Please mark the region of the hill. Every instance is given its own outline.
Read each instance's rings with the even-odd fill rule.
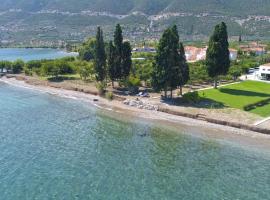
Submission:
[[[157,38],[165,27],[174,24],[178,24],[180,34],[183,39],[188,40],[206,39],[215,24],[221,21],[226,21],[229,27],[230,35],[236,37],[241,34],[249,39],[270,39],[270,0],[161,0],[2,0],[0,6],[0,37],[3,42],[21,42],[61,40],[68,40],[81,41],[88,35],[93,35],[97,25],[101,25],[111,34],[115,23],[123,23],[125,32],[130,39]]]

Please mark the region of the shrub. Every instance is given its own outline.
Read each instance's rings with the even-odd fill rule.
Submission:
[[[106,88],[106,83],[104,82],[97,82],[96,85],[96,87],[98,90],[99,95],[102,96],[105,94]]]
[[[19,73],[23,70],[24,66],[24,62],[21,60],[15,60],[17,61],[13,62],[12,67],[12,72],[16,74],[17,73]]]
[[[3,70],[3,69],[10,70],[12,67],[12,62],[8,61],[0,61],[0,69]]]
[[[94,70],[93,63],[89,63],[85,61],[81,61],[83,62],[77,62],[75,63],[76,67],[77,74],[78,72],[82,80],[86,81],[88,77],[92,76],[94,74]]]
[[[141,84],[140,79],[136,77],[132,76],[130,76],[126,81],[126,86],[127,86],[129,91],[132,93],[137,93],[139,89],[139,87]]]
[[[56,77],[56,79],[59,75],[61,71],[60,70],[59,66],[56,66],[54,62],[50,61],[48,62],[46,62],[42,64],[41,70],[41,74],[44,76],[49,76]]]
[[[183,95],[183,98],[186,102],[191,103],[198,103],[200,101],[200,97],[197,91],[193,92],[190,92]]]
[[[113,100],[114,96],[112,92],[107,92],[105,95],[106,99],[111,100],[109,101]]]
[[[31,70],[29,68],[25,67],[24,70],[25,75],[32,76],[33,74]]]
[[[36,60],[32,60],[34,61],[30,61],[26,63],[26,67],[31,70],[39,68],[42,66],[42,61]]]

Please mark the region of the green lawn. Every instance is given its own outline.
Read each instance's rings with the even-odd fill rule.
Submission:
[[[261,82],[251,81],[247,81],[227,86],[221,87],[218,89],[211,89],[198,92],[200,96],[223,104],[225,106],[241,109],[243,110],[243,107],[249,104],[255,103],[265,99],[270,98],[270,84]],[[255,113],[263,117],[270,116],[270,105],[267,105],[262,107],[258,107],[255,109],[250,111],[250,112]]]

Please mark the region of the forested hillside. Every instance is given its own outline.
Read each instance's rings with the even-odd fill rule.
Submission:
[[[92,34],[97,25],[102,25],[109,33],[116,23],[122,23],[127,34],[131,39],[150,38],[158,37],[163,29],[172,24],[178,24],[180,35],[185,39],[189,40],[206,39],[215,24],[224,21],[228,24],[230,36],[237,36],[241,34],[247,38],[259,38],[261,39],[270,38],[270,0],[166,0],[1,0],[0,9],[0,34],[1,40],[8,41],[55,40],[70,40],[79,41],[84,39],[87,35]]]
[[[63,11],[77,12],[85,10],[100,11],[105,11],[110,12],[114,14],[127,14],[133,11],[141,11],[147,14],[157,14],[163,11],[170,12],[168,11],[179,12],[194,12],[198,13],[205,12],[224,13],[231,14],[256,14],[265,15],[269,14],[270,4],[270,0],[200,0],[202,1],[194,0],[1,0],[0,10],[13,9],[21,9],[25,11],[38,11],[46,9],[55,9]]]

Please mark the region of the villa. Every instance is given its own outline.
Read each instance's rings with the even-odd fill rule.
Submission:
[[[192,46],[185,46],[185,51],[186,57],[188,62],[194,62],[202,60],[205,60],[206,58],[207,47],[200,48]],[[235,49],[230,48],[229,50],[230,52],[230,60],[234,61],[235,60],[237,59],[238,55],[238,51]]]
[[[265,80],[270,81],[270,63],[262,65],[259,67],[259,70],[255,72],[255,78],[259,80]]]
[[[251,55],[249,54],[253,53],[258,56],[259,56],[263,55],[267,53],[266,46],[267,48],[267,45],[256,43],[258,42],[252,42],[246,45],[240,45],[240,48],[243,53],[247,55]]]
[[[206,56],[207,47],[203,48],[200,48],[192,46],[185,46],[185,50],[186,58],[188,62],[195,62],[201,60],[205,60]]]

